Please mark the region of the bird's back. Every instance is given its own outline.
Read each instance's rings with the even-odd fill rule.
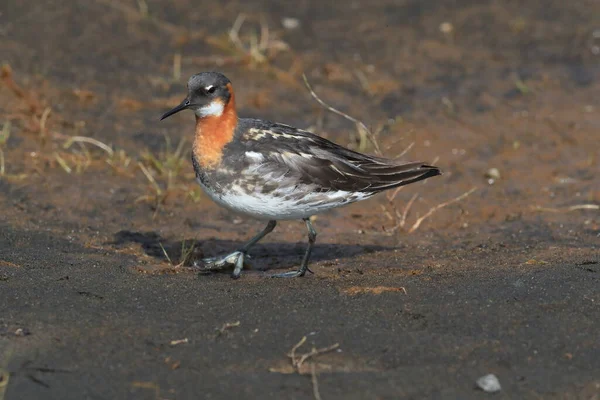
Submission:
[[[318,185],[321,190],[341,190],[374,194],[380,191],[407,184],[441,174],[439,168],[420,162],[404,162],[362,154],[348,149],[312,133],[281,124],[253,119],[242,119],[239,124],[239,131],[235,133],[239,138],[239,142],[245,150],[250,165],[258,166],[263,173],[279,171],[284,172],[305,184]]]

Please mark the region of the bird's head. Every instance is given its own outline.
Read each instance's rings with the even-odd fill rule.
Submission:
[[[188,81],[188,95],[179,105],[162,115],[161,120],[181,111],[187,109],[193,110],[198,118],[213,117],[220,117],[231,100],[233,96],[233,90],[230,82],[228,78],[222,74],[217,72],[203,72],[191,76]]]

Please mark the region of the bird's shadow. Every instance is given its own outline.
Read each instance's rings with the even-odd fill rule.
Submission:
[[[139,232],[123,230],[116,233],[113,240],[110,244],[120,248],[132,243],[138,243],[146,254],[162,262],[169,261],[174,265],[184,265],[189,266],[195,261],[207,257],[214,257],[228,254],[240,248],[245,242],[211,238],[204,240],[189,239],[185,240],[171,240],[165,239],[155,232]],[[296,266],[299,262],[307,247],[307,243],[271,242],[262,243],[258,242],[249,252],[252,262],[260,265],[261,269],[267,269],[272,267],[281,268]],[[325,261],[332,261],[343,258],[348,258],[367,253],[371,253],[393,249],[389,247],[374,245],[320,244],[318,242],[314,245],[310,260],[314,262]]]

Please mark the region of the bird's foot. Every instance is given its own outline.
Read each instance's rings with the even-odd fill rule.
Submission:
[[[287,272],[270,275],[270,277],[275,278],[291,278],[300,277],[304,276],[307,271],[311,273],[312,274],[313,272],[307,267],[303,268],[301,267],[300,269],[293,271],[289,271]]]
[[[194,266],[200,269],[201,273],[205,272],[222,270],[229,267],[233,267],[233,271],[231,275],[233,279],[239,278],[244,267],[245,266],[250,267],[250,264],[246,262],[246,258],[250,258],[244,251],[236,251],[226,256],[218,257],[205,258],[198,262],[194,262]]]

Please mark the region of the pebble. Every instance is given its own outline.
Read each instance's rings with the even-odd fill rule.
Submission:
[[[501,390],[501,386],[499,381],[497,377],[493,374],[489,374],[479,378],[476,382],[477,386],[484,391],[488,393],[493,393],[497,392]]]
[[[281,22],[284,28],[290,30],[296,29],[300,26],[300,22],[299,20],[295,18],[285,17],[286,18],[282,18]]]
[[[447,34],[449,34],[453,32],[454,28],[451,22],[444,22],[440,24],[439,29],[442,33]]]
[[[501,176],[499,170],[496,168],[491,168],[486,172],[485,177],[488,178],[496,180],[500,179]]]

